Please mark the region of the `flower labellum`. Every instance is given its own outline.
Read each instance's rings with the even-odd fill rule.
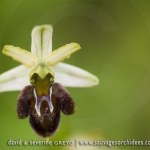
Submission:
[[[58,83],[51,83],[51,82],[47,80],[50,79],[50,75],[46,76],[43,81],[37,74],[35,75],[36,79],[35,82],[41,81],[38,83],[46,82],[50,83],[48,88],[43,95],[42,91],[42,96],[37,96],[36,92],[34,93],[35,88],[31,85],[26,86],[21,92],[18,98],[17,110],[18,118],[23,119],[29,116],[31,126],[37,134],[38,134],[43,137],[48,137],[54,134],[56,131],[58,127],[60,119],[60,111],[67,115],[73,114],[75,110],[75,104],[71,97],[64,87]],[[48,95],[45,94],[48,93]]]
[[[33,28],[32,33],[32,38],[31,53],[18,47],[16,47],[9,45],[4,46],[2,53],[11,57],[15,60],[23,64],[0,75],[0,92],[10,91],[17,90],[21,90],[21,91],[18,97],[17,110],[17,114],[20,119],[23,119],[29,116],[29,120],[32,128],[37,134],[43,137],[50,137],[55,133],[58,128],[60,120],[60,111],[67,115],[74,114],[76,107],[74,102],[68,91],[63,86],[78,87],[89,87],[97,85],[99,82],[98,78],[92,74],[84,70],[74,66],[60,62],[67,58],[69,58],[71,54],[80,49],[80,44],[74,43],[68,44],[52,52],[52,32],[53,30],[51,25],[41,25]]]

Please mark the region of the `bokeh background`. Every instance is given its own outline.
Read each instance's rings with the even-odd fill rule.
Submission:
[[[31,30],[35,25],[46,24],[52,24],[54,29],[53,36],[53,50],[54,50],[68,43],[75,42],[79,43],[83,49],[72,55],[72,57],[64,62],[80,67],[93,73],[101,80],[98,86],[90,88],[67,88],[77,104],[77,110],[75,114],[70,116],[61,115],[61,123],[58,132],[49,140],[81,140],[124,140],[129,139],[140,140],[150,140],[150,1],[148,0],[76,0],[63,0],[59,1],[51,0],[0,0],[0,50],[5,45],[12,45],[21,47],[30,51],[31,39]],[[33,140],[44,140],[33,132],[29,124],[28,118],[23,120],[19,120],[16,115],[16,108],[17,98],[19,91],[11,92],[0,93],[0,149],[5,150],[29,149],[36,150],[48,150],[53,148],[63,150],[83,149],[102,150],[109,149],[106,147],[97,146],[93,147],[77,147],[77,148],[65,146],[8,146],[6,142],[10,139],[15,140],[19,139],[28,141]],[[0,73],[4,72],[20,64],[14,61],[9,57],[5,56],[0,53]],[[119,146],[109,148],[115,150],[139,150],[150,149],[150,146]]]

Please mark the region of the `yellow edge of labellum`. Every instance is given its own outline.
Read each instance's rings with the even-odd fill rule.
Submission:
[[[46,137],[45,140],[48,141],[49,141],[49,137]]]
[[[57,65],[57,64],[65,59],[69,58],[71,54],[75,52],[80,49],[81,49],[80,45],[76,43],[69,43],[71,44],[66,44],[66,45],[59,48],[55,50],[46,57],[46,63],[51,66],[53,66]]]
[[[73,112],[74,114],[77,109],[77,107],[76,104],[73,110]]]
[[[31,68],[36,64],[38,59],[35,55],[31,53],[26,50],[22,49],[19,47],[15,47],[11,45],[5,45],[2,51],[2,53],[13,58],[15,60],[21,63],[26,66],[26,67]]]

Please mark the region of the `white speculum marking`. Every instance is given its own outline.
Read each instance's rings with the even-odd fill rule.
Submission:
[[[49,106],[50,112],[52,113],[54,108],[52,102],[51,97],[52,91],[52,87],[50,87],[50,92],[49,96],[44,96],[38,97],[36,91],[34,87],[33,91],[35,98],[36,102],[35,103],[35,108],[38,115],[41,116],[40,108],[41,106],[42,101],[47,101],[47,102]]]
[[[50,98],[48,105],[49,103],[50,111],[52,113],[54,108],[52,104],[51,96],[52,92],[52,85],[50,88],[49,100]]]

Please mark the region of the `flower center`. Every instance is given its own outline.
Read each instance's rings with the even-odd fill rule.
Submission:
[[[52,85],[54,81],[54,74],[53,70],[44,63],[43,62],[39,62],[37,66],[32,69],[30,73],[30,82],[32,85],[34,90],[33,91],[35,98],[35,107],[36,111],[39,116],[41,115],[41,105],[43,101],[46,101],[50,111],[52,114],[53,109],[53,105],[51,99],[52,89]]]

